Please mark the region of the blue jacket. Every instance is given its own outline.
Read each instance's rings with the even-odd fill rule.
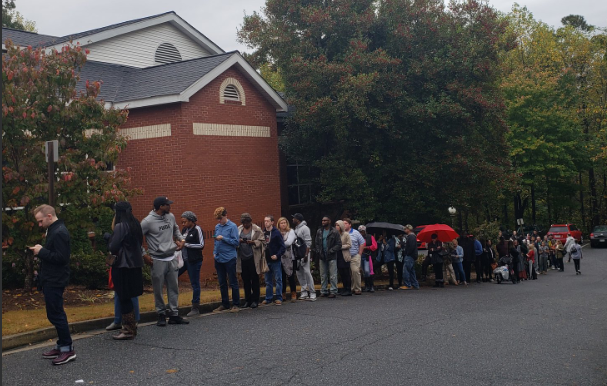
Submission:
[[[239,244],[239,236],[237,226],[232,222],[229,219],[225,225],[217,224],[215,228],[215,235],[218,236],[220,235],[224,237],[220,241],[215,240],[213,254],[216,261],[220,263],[225,263],[237,257],[237,247]]]
[[[268,263],[276,262],[276,261],[280,262],[282,256],[286,250],[283,237],[279,230],[275,227],[272,227],[272,229],[270,232],[270,239],[267,245],[266,254],[266,258]],[[270,256],[277,255],[277,260],[271,260]]]
[[[379,254],[378,253],[377,261],[381,261],[383,257],[383,262],[386,263],[390,262],[395,260],[395,241],[393,237],[389,237],[391,238],[388,238],[387,242],[384,246],[384,250]],[[378,246],[378,249],[381,249],[381,246]]]
[[[480,256],[483,254],[483,250],[482,245],[479,240],[476,240],[475,238],[474,242],[475,254],[476,256]]]

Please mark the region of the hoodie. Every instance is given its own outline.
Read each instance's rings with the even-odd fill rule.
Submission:
[[[237,248],[239,244],[239,234],[237,226],[232,221],[228,220],[225,225],[218,223],[215,228],[215,236],[222,236],[222,240],[215,240],[214,245],[214,250],[213,254],[215,259],[218,263],[226,263],[237,257]]]
[[[159,215],[153,210],[141,222],[142,231],[147,243],[150,256],[155,259],[165,259],[174,256],[176,249],[176,245],[174,240],[182,240],[183,237],[176,223],[173,213],[167,213],[163,215]]]

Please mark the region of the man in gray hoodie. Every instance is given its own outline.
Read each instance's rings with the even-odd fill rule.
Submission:
[[[305,300],[316,301],[316,292],[313,279],[310,268],[310,249],[312,245],[312,240],[309,228],[301,213],[297,213],[292,216],[295,229],[294,229],[296,236],[304,240],[307,247],[306,257],[302,259],[296,272],[301,288],[300,300]]]
[[[148,251],[144,251],[144,259],[146,263],[152,266],[152,281],[154,293],[156,311],[158,315],[157,326],[166,326],[166,307],[163,297],[163,287],[166,282],[169,307],[169,324],[186,324],[190,323],[178,315],[178,262],[175,256],[175,252],[183,247],[185,241],[176,223],[175,217],[170,211],[170,206],[173,202],[166,197],[162,196],[154,200],[154,208],[141,223],[142,231],[148,246]]]

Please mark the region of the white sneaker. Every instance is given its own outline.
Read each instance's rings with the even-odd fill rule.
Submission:
[[[391,291],[393,290],[393,287],[388,287],[388,290]]]
[[[316,301],[317,299],[316,293],[315,292],[311,292],[313,293],[310,293],[310,295],[308,299],[305,299],[311,301]]]
[[[299,301],[300,300],[306,300],[310,297],[309,296],[307,291],[302,291],[300,295]]]

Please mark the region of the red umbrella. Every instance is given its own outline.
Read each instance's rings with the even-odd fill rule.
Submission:
[[[426,226],[421,232],[417,234],[418,241],[430,243],[432,234],[437,234],[439,241],[444,242],[449,242],[459,237],[458,233],[449,226],[445,224],[435,224]]]

